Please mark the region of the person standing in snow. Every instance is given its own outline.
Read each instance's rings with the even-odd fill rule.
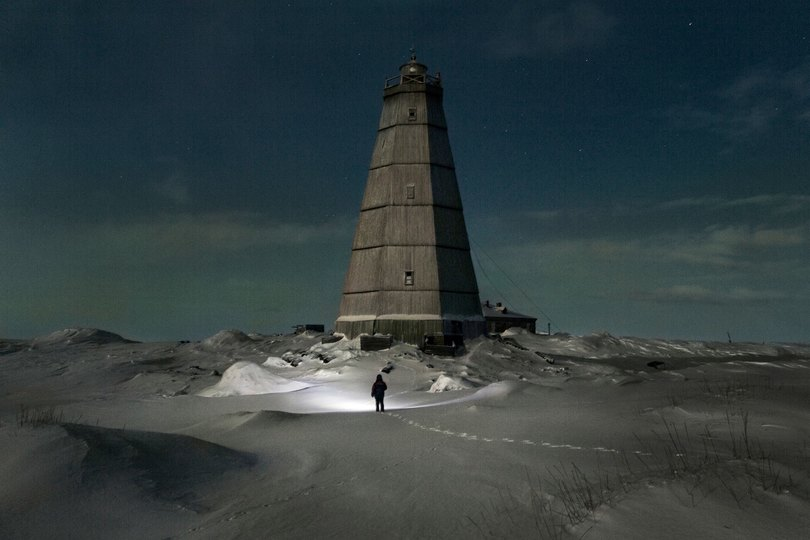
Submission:
[[[371,396],[375,398],[376,410],[378,412],[384,412],[384,394],[387,389],[387,385],[383,380],[381,374],[378,374],[375,382],[373,383],[371,391]]]

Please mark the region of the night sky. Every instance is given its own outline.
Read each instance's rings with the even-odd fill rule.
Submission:
[[[5,0],[0,11],[0,337],[31,337],[71,326],[99,327],[139,340],[200,339],[226,327],[261,333],[288,332],[295,323],[334,324],[382,103],[383,84],[416,49],[417,58],[442,75],[445,109],[482,300],[501,301],[556,331],[694,339],[768,341],[810,341],[810,11],[805,0],[652,2],[648,0],[487,2],[369,1],[331,2],[45,2]]]

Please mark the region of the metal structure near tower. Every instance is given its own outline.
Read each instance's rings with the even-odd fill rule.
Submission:
[[[399,75],[386,79],[382,112],[357,226],[335,331],[352,338],[362,334],[388,334],[401,341],[423,345],[427,336],[445,336],[455,339],[476,337],[486,332],[461,201],[442,103],[443,91],[439,74],[433,75],[412,54],[409,62],[401,66]]]

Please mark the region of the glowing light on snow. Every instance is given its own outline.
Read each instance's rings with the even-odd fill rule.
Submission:
[[[358,394],[349,394],[337,391],[319,388],[317,399],[315,402],[328,411],[343,412],[374,411],[374,400],[370,397],[364,397]]]
[[[310,412],[375,412],[375,400],[364,390],[352,390],[331,388],[325,385],[310,388],[293,394],[299,407],[305,408]],[[433,403],[425,403],[418,398],[424,397],[416,394],[411,401],[398,394],[393,394],[386,397],[385,402],[386,411],[408,409],[439,405],[450,400]]]
[[[218,383],[199,392],[199,396],[210,397],[222,397],[238,395],[250,395],[293,392],[308,387],[308,384],[299,382],[275,375],[263,367],[249,361],[237,361],[225,371]]]

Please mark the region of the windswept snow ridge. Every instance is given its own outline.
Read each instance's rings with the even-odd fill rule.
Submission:
[[[117,334],[102,330],[90,328],[69,328],[54,332],[46,336],[35,338],[32,343],[32,348],[55,347],[63,345],[74,345],[87,343],[98,344],[133,343],[133,341],[128,340]]]
[[[473,387],[471,384],[463,379],[458,377],[451,377],[444,374],[441,374],[432,385],[428,392],[435,393],[449,391],[465,390]]]
[[[529,349],[549,354],[588,359],[631,358],[696,358],[719,359],[739,357],[775,357],[807,354],[809,346],[771,343],[763,344],[740,342],[715,342],[680,340],[672,340],[614,336],[606,332],[595,333],[584,336],[576,336],[563,333],[550,336],[533,334],[518,328],[511,328],[500,335]]]
[[[252,343],[253,339],[244,333],[238,330],[222,330],[216,334],[203,340],[204,345],[215,348],[239,346]]]
[[[221,397],[293,392],[311,386],[305,383],[290,380],[272,373],[268,370],[254,363],[247,361],[238,361],[224,372],[220,381],[216,384],[199,392],[198,395],[205,397]]]
[[[581,538],[702,538],[711,530],[726,538],[804,538],[810,525],[807,448],[810,442],[807,414],[810,383],[810,345],[715,343],[616,337],[609,334],[544,336],[511,329],[498,337],[470,339],[457,357],[435,357],[402,342],[385,351],[361,351],[358,339],[324,343],[314,333],[266,336],[225,330],[202,342],[129,343],[113,333],[71,328],[37,340],[0,340],[0,538],[233,538],[259,536],[277,538],[371,538],[379,535],[379,516],[385,515],[391,536],[451,538],[470,536]],[[388,385],[385,414],[376,413],[369,387],[380,373]],[[593,502],[566,496],[573,487],[594,495]]]

